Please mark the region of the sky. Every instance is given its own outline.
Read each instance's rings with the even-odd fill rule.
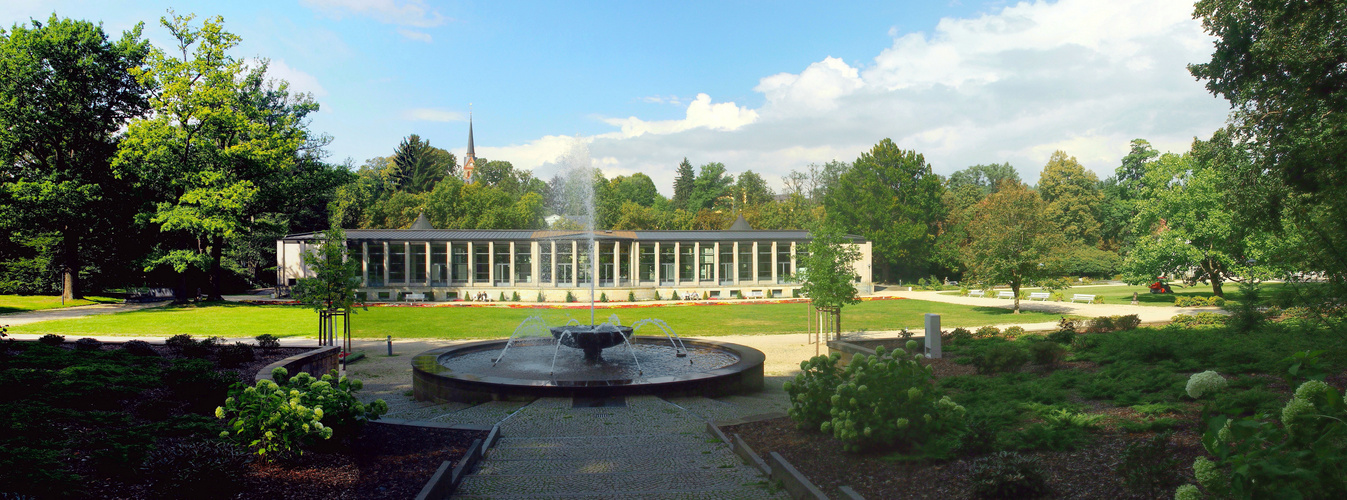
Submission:
[[[1160,151],[1185,152],[1195,137],[1205,139],[1225,124],[1229,103],[1212,96],[1185,66],[1209,60],[1213,41],[1191,17],[1192,4],[1173,0],[1067,0],[1027,2],[936,0],[861,2],[714,1],[708,2],[621,1],[251,0],[220,1],[6,0],[0,3],[0,27],[60,16],[100,22],[113,37],[143,21],[146,38],[159,47],[170,47],[170,35],[158,22],[168,12],[223,17],[225,29],[243,38],[233,56],[270,60],[269,74],[314,97],[321,105],[309,129],[332,136],[328,160],[337,163],[390,155],[404,137],[414,133],[462,158],[471,110],[477,157],[508,161],[545,179],[558,172],[557,160],[580,143],[608,177],[642,172],[652,177],[663,194],[671,195],[675,168],[685,157],[695,166],[720,161],[732,173],[756,171],[779,189],[782,175],[833,160],[850,162],[885,138],[920,154],[942,176],[975,164],[1009,162],[1032,184],[1053,151],[1064,150],[1102,178],[1112,175],[1135,138],[1147,139]]]

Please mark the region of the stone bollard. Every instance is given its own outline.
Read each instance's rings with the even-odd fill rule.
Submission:
[[[925,344],[927,356],[934,359],[938,359],[942,357],[941,341],[940,314],[928,313],[925,316]]]
[[[393,353],[391,340],[391,336],[390,334],[387,338],[387,348],[388,356],[393,356]]]

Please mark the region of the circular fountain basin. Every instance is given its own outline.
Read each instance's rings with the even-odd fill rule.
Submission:
[[[629,326],[616,326],[605,324],[599,325],[571,325],[549,328],[553,338],[557,339],[563,346],[583,350],[586,360],[592,363],[600,362],[602,358],[601,354],[604,349],[620,345],[632,337],[633,328]]]
[[[557,348],[553,342],[517,342],[502,356],[507,340],[481,341],[430,350],[413,357],[413,393],[416,400],[440,402],[479,402],[495,400],[529,400],[540,397],[589,397],[642,395],[715,397],[760,391],[763,386],[763,364],[766,358],[761,351],[743,345],[705,340],[683,340],[687,356],[681,358],[667,337],[631,336],[631,349],[624,345],[607,349],[600,364],[587,361],[582,350],[568,347]]]

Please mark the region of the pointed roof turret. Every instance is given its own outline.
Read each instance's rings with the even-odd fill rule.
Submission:
[[[473,134],[472,118],[470,112],[470,119],[469,134],[467,148],[467,156],[475,158]]]
[[[741,212],[733,223],[728,230],[735,231],[749,231],[753,229],[745,219]]]
[[[423,212],[418,215],[418,217],[415,222],[411,225],[410,229],[417,230],[432,230],[436,229],[430,224]]]

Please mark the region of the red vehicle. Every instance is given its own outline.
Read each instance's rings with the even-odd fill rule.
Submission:
[[[1162,276],[1157,278],[1159,281],[1156,282],[1149,285],[1150,293],[1156,294],[1161,293],[1173,293],[1171,287],[1165,282],[1166,278]]]

